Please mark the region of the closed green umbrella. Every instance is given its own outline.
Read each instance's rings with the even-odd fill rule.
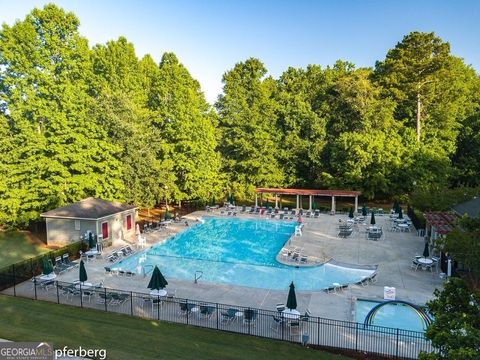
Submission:
[[[429,255],[429,245],[427,241],[425,244],[424,250],[422,255],[423,255],[424,259],[425,258],[429,257],[430,253]]]
[[[147,287],[152,290],[159,290],[165,288],[165,286],[169,284],[168,283],[160,271],[157,265],[154,269],[152,275],[152,276]]]
[[[398,201],[394,201],[393,210],[396,212],[394,213],[398,213],[399,211],[399,205]]]
[[[354,218],[354,213],[353,208],[350,208],[349,213],[349,218],[352,218],[350,219]]]
[[[94,237],[92,231],[91,233],[90,231],[88,240],[89,248],[89,249],[93,249],[95,246],[95,242]]]
[[[286,307],[291,310],[296,309],[297,307],[297,303],[296,299],[295,288],[293,282],[293,280],[289,287],[290,288],[289,290]]]
[[[373,211],[372,211],[371,215],[371,219],[370,223],[371,225],[375,225],[376,223],[375,219],[375,215]]]
[[[315,200],[313,200],[312,205],[312,209],[315,209],[313,210],[317,209],[317,205]]]
[[[44,275],[48,275],[52,273],[53,271],[53,267],[47,256],[44,256],[42,260],[43,272]]]
[[[403,212],[401,206],[399,209],[398,215],[398,219],[403,219]]]
[[[268,209],[270,208],[269,200],[267,196],[267,199],[265,207]]]
[[[171,215],[168,207],[166,207],[165,216],[165,220],[169,220],[171,219]]]
[[[215,206],[216,202],[216,201],[215,197],[212,197],[210,204],[210,206]]]
[[[362,208],[362,216],[367,216],[367,210],[365,206],[365,204]]]
[[[79,281],[82,283],[84,283],[88,278],[87,274],[83,260],[80,261],[79,274]]]

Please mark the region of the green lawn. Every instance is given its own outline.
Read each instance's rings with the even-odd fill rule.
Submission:
[[[43,245],[35,242],[26,233],[20,232],[0,232],[0,269],[5,266],[39,255],[50,250]]]
[[[107,349],[107,359],[163,359],[261,359],[344,360],[349,358],[302,347],[295,344],[181,325],[141,319],[124,315],[30,300],[5,296],[0,296],[0,337],[16,341],[45,341],[54,343],[56,349],[64,346],[103,349]]]

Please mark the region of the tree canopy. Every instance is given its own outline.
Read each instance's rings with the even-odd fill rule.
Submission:
[[[174,201],[195,200],[206,203],[214,197],[219,199],[231,192],[240,201],[252,200],[254,187],[334,188],[360,190],[366,198],[405,198],[413,192],[418,198],[432,190],[461,186],[478,186],[480,142],[478,136],[480,113],[480,82],[478,74],[460,58],[451,53],[450,44],[432,33],[413,32],[408,34],[371,68],[357,68],[343,59],[323,68],[315,63],[303,68],[288,67],[278,78],[271,77],[261,60],[253,57],[239,62],[223,74],[223,90],[214,106],[207,103],[200,86],[174,53],[165,53],[158,63],[148,54],[139,60],[133,44],[123,37],[90,47],[78,30],[80,22],[75,15],[51,4],[29,14],[11,26],[4,24],[0,34],[0,225],[23,226],[46,210],[90,196],[126,201],[150,208],[167,198]]]

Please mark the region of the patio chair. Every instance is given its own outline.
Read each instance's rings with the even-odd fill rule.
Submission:
[[[214,312],[215,307],[208,305],[201,305],[200,308],[200,314],[203,318],[208,319],[210,319]]]
[[[278,303],[277,305],[276,303],[276,308],[277,312],[281,313],[283,311],[286,309],[286,305],[282,303]]]
[[[178,316],[186,316],[189,311],[189,307],[187,302],[180,302],[179,304],[179,308],[180,308],[178,312]]]
[[[296,321],[292,321],[288,324],[289,330],[289,334],[291,337],[295,337],[300,336],[301,331],[300,330],[300,322]]]
[[[277,317],[279,316],[272,315],[272,322],[270,326],[270,327],[273,331],[278,332],[278,331],[282,325],[283,325],[284,321],[282,317]]]
[[[254,325],[256,321],[258,315],[258,311],[254,309],[246,309],[244,310],[243,323],[245,325]]]
[[[95,290],[88,289],[86,290],[82,290],[82,299],[86,298],[87,301],[90,302],[92,297],[96,296],[95,295]]]
[[[230,308],[226,311],[222,311],[220,315],[221,315],[221,322],[225,324],[227,324],[233,322],[236,318],[236,314],[239,310],[238,309]]]
[[[55,281],[53,280],[43,280],[45,281],[36,282],[36,286],[37,284],[39,287],[47,292],[52,286],[52,289],[55,285]]]
[[[411,263],[410,268],[414,270],[418,270],[419,266],[420,268],[420,263],[418,262],[416,258],[414,258]]]
[[[63,263],[62,258],[61,256],[57,256],[55,259],[55,265],[54,269],[57,274],[59,274],[67,270],[68,268],[68,266],[67,266]]]

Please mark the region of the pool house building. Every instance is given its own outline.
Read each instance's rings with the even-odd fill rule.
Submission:
[[[92,197],[90,197],[78,202],[43,213],[40,216],[46,220],[47,245],[63,246],[80,240],[81,236],[88,232],[98,236],[98,240],[106,246],[110,245],[114,240],[127,240],[135,238],[135,226],[136,206],[108,201]]]

